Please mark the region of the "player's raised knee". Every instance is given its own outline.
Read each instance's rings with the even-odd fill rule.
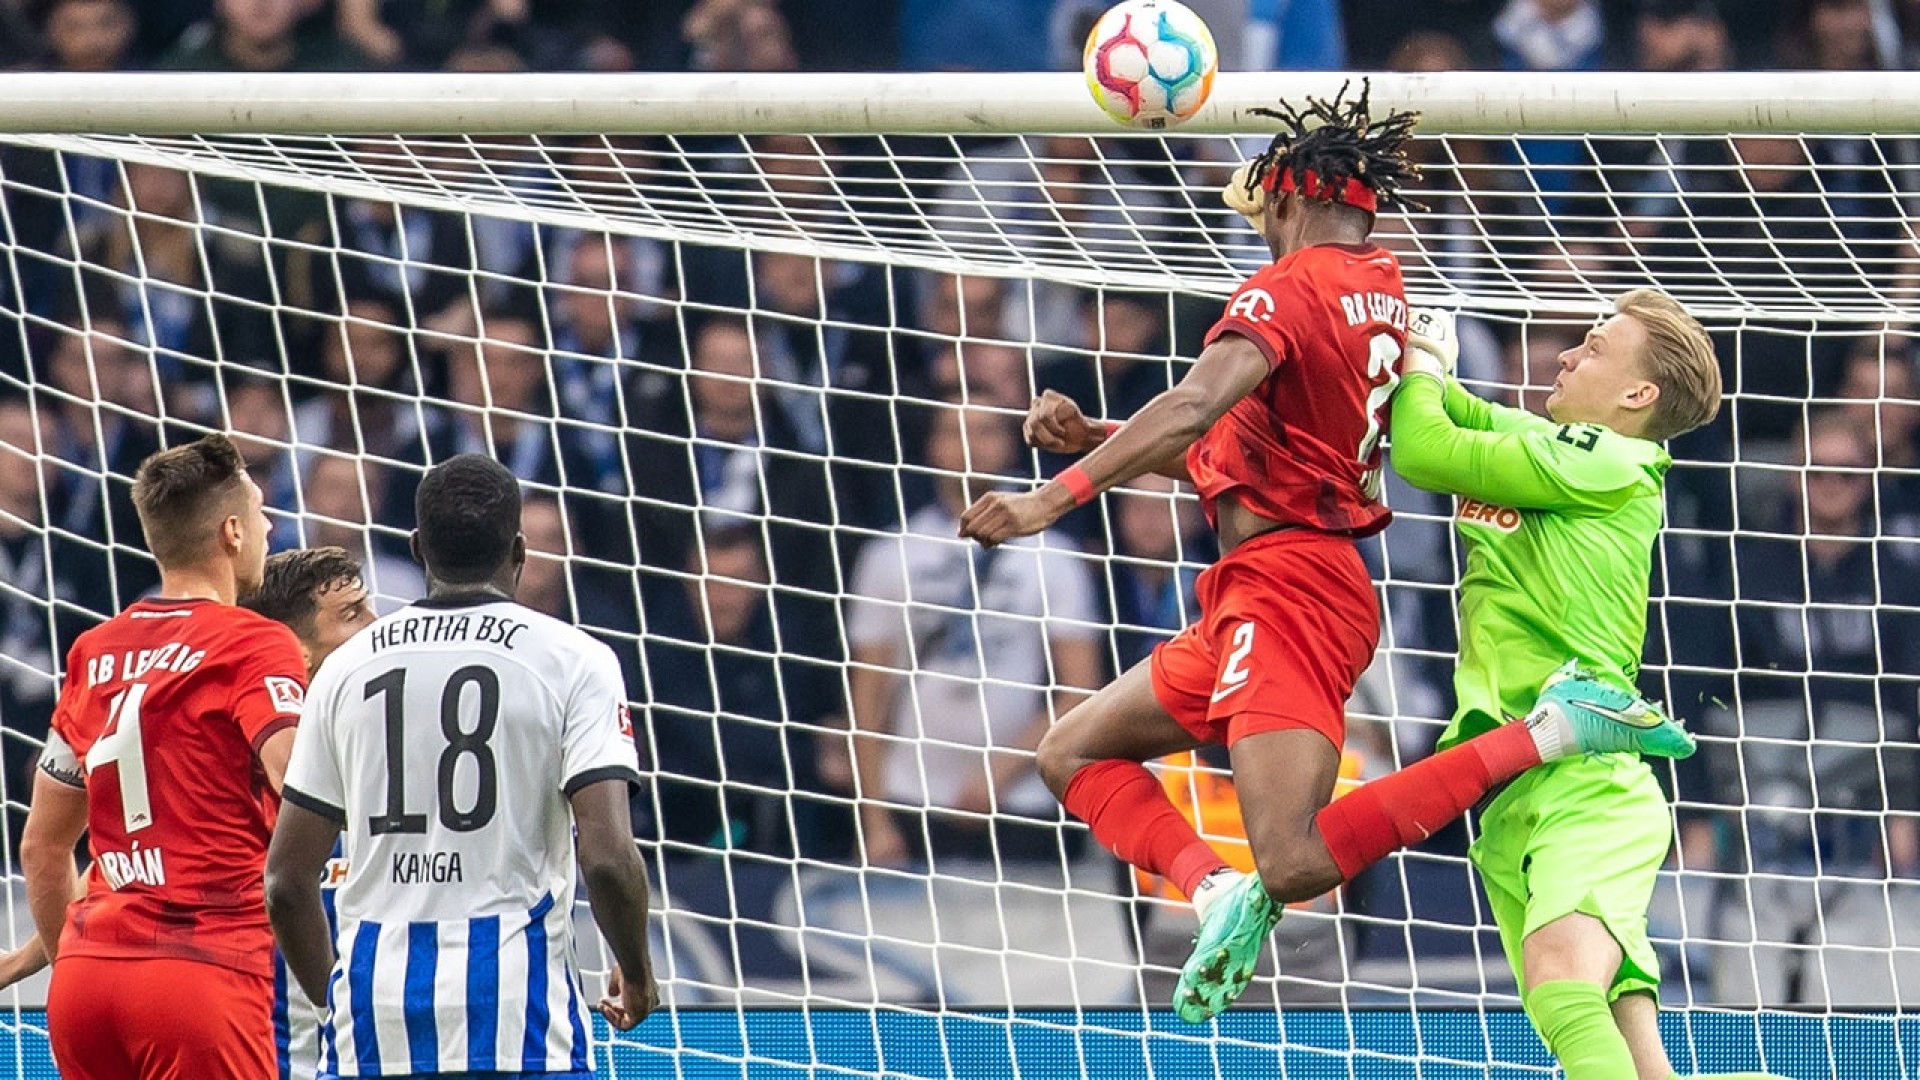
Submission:
[[[1343,879],[1338,869],[1327,855],[1323,844],[1290,843],[1282,845],[1267,845],[1265,850],[1255,847],[1256,871],[1270,897],[1277,902],[1290,904],[1314,899],[1337,887]]]

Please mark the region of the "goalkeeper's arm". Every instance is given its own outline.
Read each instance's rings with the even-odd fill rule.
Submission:
[[[1459,347],[1456,323],[1453,314],[1440,308],[1415,307],[1410,309],[1407,338],[1407,349],[1402,362],[1402,375],[1425,373],[1440,378],[1444,386],[1443,405],[1448,416],[1458,427],[1479,431],[1517,431],[1531,429],[1552,429],[1555,425],[1531,413],[1484,400],[1470,392],[1455,379]]]
[[[1590,468],[1582,475],[1565,460],[1567,448],[1555,440],[1556,425],[1529,415],[1516,419],[1465,392],[1449,376],[1458,345],[1452,341],[1450,316],[1418,308],[1411,319],[1408,346],[1402,365],[1404,380],[1393,400],[1391,458],[1395,470],[1413,486],[1511,507],[1581,513],[1605,512],[1618,506],[1632,491],[1632,475],[1595,477]]]

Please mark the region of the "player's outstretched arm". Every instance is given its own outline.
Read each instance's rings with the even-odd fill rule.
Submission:
[[[1395,394],[1392,405],[1391,461],[1396,471],[1411,484],[1426,490],[1468,497],[1508,507],[1575,513],[1603,513],[1619,506],[1634,492],[1638,473],[1628,462],[1616,468],[1594,458],[1601,437],[1585,425],[1557,427],[1550,424],[1511,431],[1477,431],[1458,425],[1445,406],[1447,386],[1441,377],[1412,371]]]
[[[1207,347],[1180,383],[1152,399],[1130,420],[1091,451],[1084,459],[1034,490],[1018,493],[992,492],[977,500],[961,517],[960,535],[990,547],[1012,538],[1036,534],[1103,491],[1156,470],[1183,454],[1239,400],[1258,387],[1271,370],[1266,356],[1250,339],[1229,332]]]
[[[593,917],[614,956],[617,966],[609,987],[609,997],[598,1009],[613,1027],[624,1030],[635,1026],[658,1006],[658,991],[651,965],[647,931],[649,889],[645,867],[633,842],[626,780],[610,778],[585,785],[570,796],[576,825],[578,859]]]
[[[1119,431],[1121,426],[1118,422],[1099,422],[1086,417],[1076,402],[1055,390],[1044,390],[1031,404],[1023,425],[1023,436],[1029,445],[1046,452],[1075,455],[1087,453]],[[1191,482],[1183,452],[1153,468],[1151,472],[1179,481]]]
[[[269,848],[265,873],[265,901],[275,938],[291,972],[311,1001],[327,1001],[327,986],[335,961],[332,934],[327,921],[320,891],[321,876],[340,833],[341,822],[303,804],[304,800],[283,802]]]
[[[41,771],[36,773],[30,808],[22,834],[20,856],[30,910],[34,920],[44,957],[50,962],[57,954],[59,940],[65,924],[68,908],[82,886],[74,855],[75,846],[87,827],[87,800],[85,788],[73,786]]]

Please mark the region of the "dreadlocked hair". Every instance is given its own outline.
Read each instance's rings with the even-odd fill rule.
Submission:
[[[1316,174],[1339,201],[1347,180],[1357,181],[1373,191],[1381,207],[1424,211],[1425,207],[1400,194],[1401,184],[1420,177],[1420,168],[1408,158],[1407,149],[1419,112],[1396,111],[1377,121],[1370,116],[1370,81],[1364,79],[1358,98],[1347,102],[1348,82],[1331,101],[1308,96],[1305,109],[1297,109],[1282,100],[1278,109],[1252,108],[1251,113],[1283,122],[1288,129],[1275,135],[1267,150],[1257,157],[1247,175],[1247,194],[1254,194],[1272,173]]]

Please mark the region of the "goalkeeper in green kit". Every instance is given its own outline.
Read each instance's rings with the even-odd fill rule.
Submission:
[[[1560,357],[1561,372],[1546,403],[1551,420],[1477,399],[1449,377],[1458,348],[1448,312],[1413,309],[1400,386],[1392,403],[1391,458],[1395,469],[1414,486],[1458,496],[1457,524],[1467,551],[1467,568],[1459,587],[1460,639],[1456,713],[1440,744],[1443,748],[1539,710],[1589,710],[1650,727],[1661,713],[1632,690],[1646,628],[1652,547],[1662,524],[1664,479],[1672,461],[1660,443],[1711,421],[1722,396],[1719,369],[1706,331],[1669,296],[1638,289],[1619,298],[1613,315]],[[1648,905],[1673,835],[1668,806],[1651,770],[1636,753],[1575,755],[1525,772],[1494,796],[1481,814],[1471,856],[1480,873],[1528,1015],[1570,1080],[1667,1080],[1675,1074],[1658,1036],[1658,962],[1646,932]]]

